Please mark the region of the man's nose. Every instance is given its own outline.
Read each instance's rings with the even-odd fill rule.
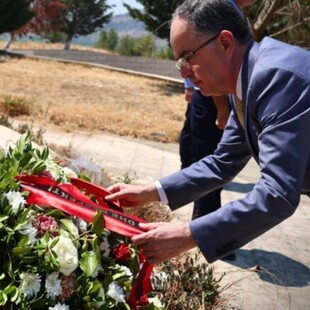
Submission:
[[[192,75],[192,71],[191,69],[184,66],[183,66],[180,68],[180,72],[181,76],[183,79],[188,78]]]

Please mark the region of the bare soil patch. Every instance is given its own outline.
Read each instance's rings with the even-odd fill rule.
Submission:
[[[0,84],[0,110],[7,96],[16,97],[29,102],[31,107],[31,115],[15,116],[18,121],[32,121],[35,125],[56,126],[61,130],[70,131],[80,130],[93,132],[102,131],[155,141],[168,142],[177,142],[184,119],[185,105],[182,89],[165,81],[156,80],[85,65],[68,64],[51,61],[2,57],[0,64],[1,79]],[[13,48],[20,48],[21,46],[12,45]],[[28,50],[34,47],[28,44]],[[22,43],[25,49],[26,43]],[[41,43],[38,48],[42,48]],[[53,44],[50,48],[54,48]]]

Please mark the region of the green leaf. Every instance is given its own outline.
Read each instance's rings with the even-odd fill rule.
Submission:
[[[38,163],[34,165],[33,169],[32,169],[34,174],[39,174],[45,170],[46,168],[46,166],[44,162],[43,161],[39,161]]]
[[[1,217],[0,215],[0,222],[2,222],[8,219],[10,217],[2,215]]]
[[[32,247],[28,247],[30,246],[26,247],[17,247],[13,248],[12,252],[14,252],[12,253],[19,256],[23,255],[28,254],[30,251],[31,253]]]
[[[90,179],[86,174],[80,173],[78,177],[83,180],[90,182],[91,180]]]
[[[77,239],[79,237],[79,233],[77,228],[73,222],[71,221],[73,220],[66,219],[62,219],[60,220],[61,224],[60,227],[66,230],[72,235],[73,239]]]
[[[97,210],[93,219],[92,232],[98,235],[102,234],[104,230],[105,226],[105,222],[102,210]]]
[[[8,298],[6,294],[2,291],[0,291],[0,306],[5,306],[5,305],[7,302]]]
[[[44,147],[42,151],[42,160],[44,160],[44,161],[48,159],[49,154],[49,150],[48,147]]]
[[[21,158],[19,162],[19,166],[21,167],[25,167],[31,160],[33,156],[32,156],[31,152],[27,152],[29,153],[24,154]]]
[[[27,141],[26,141],[28,137],[27,138],[27,134],[23,134],[18,141],[16,147],[17,145],[17,150],[20,150],[18,151],[23,152],[26,146]]]
[[[80,267],[84,272],[86,275],[88,277],[92,276],[97,270],[100,264],[100,258],[98,259],[97,255],[92,251],[87,251],[89,252],[84,252],[81,256]]]

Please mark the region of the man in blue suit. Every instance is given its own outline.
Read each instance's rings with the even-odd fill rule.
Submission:
[[[205,95],[214,96],[231,93],[232,111],[219,146],[213,155],[206,157],[187,168],[146,186],[138,186],[117,184],[109,188],[112,193],[108,199],[121,199],[122,203],[128,206],[136,206],[150,201],[161,200],[168,203],[172,210],[197,199],[232,180],[243,168],[253,155],[260,168],[260,179],[251,191],[244,198],[231,202],[214,212],[185,224],[158,223],[140,224],[146,232],[131,239],[140,246],[150,263],[159,263],[194,247],[198,246],[208,261],[213,262],[241,247],[278,224],[293,214],[299,204],[301,192],[310,190],[310,52],[269,38],[263,39],[259,44],[253,41],[250,29],[246,21],[233,7],[228,0],[186,0],[175,12],[171,27],[171,43],[182,77],[189,78]]]

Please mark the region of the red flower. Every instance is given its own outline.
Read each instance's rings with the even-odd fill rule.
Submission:
[[[112,249],[112,255],[118,260],[122,262],[127,262],[129,261],[131,257],[131,253],[129,248],[126,244],[122,243],[121,243]]]
[[[75,292],[77,288],[77,279],[75,274],[73,273],[72,272],[69,276],[61,275],[61,282],[62,292],[58,299],[62,302],[69,299]]]
[[[43,237],[46,232],[48,232],[51,236],[55,237],[59,235],[58,226],[58,225],[54,218],[49,216],[43,215],[39,215],[35,220],[34,218],[33,225],[36,229],[37,227],[37,235],[39,238]]]

